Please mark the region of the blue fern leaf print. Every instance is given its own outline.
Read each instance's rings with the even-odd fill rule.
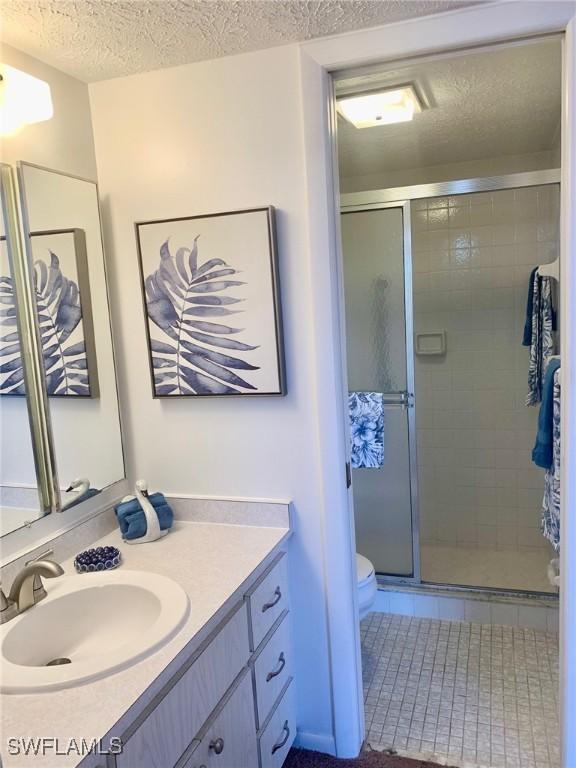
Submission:
[[[238,271],[217,257],[198,265],[198,236],[190,248],[182,247],[172,254],[167,240],[160,247],[160,263],[157,270],[145,278],[146,305],[148,317],[163,333],[163,340],[150,338],[155,395],[228,395],[257,390],[246,374],[259,368],[242,358],[228,352],[248,353],[258,348],[230,337],[242,332],[242,328],[229,325],[229,318],[242,312],[239,305],[245,300],[230,294],[246,283],[237,279]]]
[[[33,275],[44,366],[48,395],[65,395],[90,396],[90,390],[84,341],[66,343],[82,320],[79,289],[75,282],[65,277],[61,270],[58,256],[49,250],[49,265],[39,258],[35,263]],[[24,377],[18,331],[14,331],[0,337],[0,375],[9,374],[0,383],[0,394],[20,395],[25,394]],[[16,328],[16,302],[12,278],[3,275],[0,280],[1,325]]]

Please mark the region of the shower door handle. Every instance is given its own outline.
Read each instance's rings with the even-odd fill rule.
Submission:
[[[405,409],[414,407],[414,394],[407,391],[402,391],[398,392],[391,392],[383,393],[383,404],[386,406],[398,406]]]

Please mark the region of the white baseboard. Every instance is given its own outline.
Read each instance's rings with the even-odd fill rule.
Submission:
[[[319,752],[335,756],[336,752],[335,740],[333,734],[319,734],[298,730],[294,744],[295,747]]]

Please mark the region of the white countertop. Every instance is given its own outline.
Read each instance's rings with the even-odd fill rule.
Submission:
[[[4,768],[34,765],[46,768],[66,768],[77,765],[81,760],[77,755],[66,756],[50,751],[42,757],[9,755],[8,739],[18,737],[25,739],[44,737],[57,738],[60,751],[65,750],[71,738],[91,740],[102,738],[126,713],[138,701],[133,714],[123,720],[127,723],[160,686],[160,681],[147,690],[186,645],[195,638],[200,642],[211,619],[236,593],[259,565],[289,534],[288,528],[201,523],[176,522],[169,535],[153,543],[132,546],[122,543],[119,532],[115,531],[89,546],[115,545],[122,550],[123,568],[159,573],[171,578],[184,588],[190,599],[190,612],[181,630],[159,650],[136,664],[102,679],[69,689],[24,695],[10,694],[0,696],[2,711],[2,738],[1,751]],[[67,574],[75,572],[71,559],[62,563]],[[48,579],[45,586],[49,592],[51,585]]]

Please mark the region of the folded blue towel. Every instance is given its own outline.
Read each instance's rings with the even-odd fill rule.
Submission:
[[[142,508],[137,498],[134,497],[129,500],[122,502],[115,507],[115,511],[119,519],[120,519],[134,512],[142,511]],[[159,492],[148,495],[148,500],[152,505],[154,507],[160,506],[167,503],[164,494]]]
[[[124,518],[125,532],[123,532],[123,539],[128,540],[136,539],[145,535],[147,528],[146,519],[143,510],[131,514]],[[172,525],[173,521],[173,513],[171,507],[167,504],[154,508],[158,516],[161,530],[169,529]]]
[[[539,415],[537,435],[535,445],[532,452],[532,460],[536,465],[545,469],[551,469],[553,461],[554,404],[554,375],[560,366],[560,360],[553,360],[548,363],[545,374],[542,391],[542,398]]]
[[[114,508],[118,521],[121,533],[124,539],[135,539],[145,535],[147,527],[144,512],[138,500],[135,498],[125,502],[122,502]],[[173,512],[166,500],[164,494],[158,492],[148,496],[148,499],[154,508],[158,516],[161,530],[169,529],[173,523]]]
[[[69,509],[96,495],[98,495],[101,491],[95,488],[89,488],[86,492],[78,497],[78,498],[71,502],[66,502],[66,509]]]

